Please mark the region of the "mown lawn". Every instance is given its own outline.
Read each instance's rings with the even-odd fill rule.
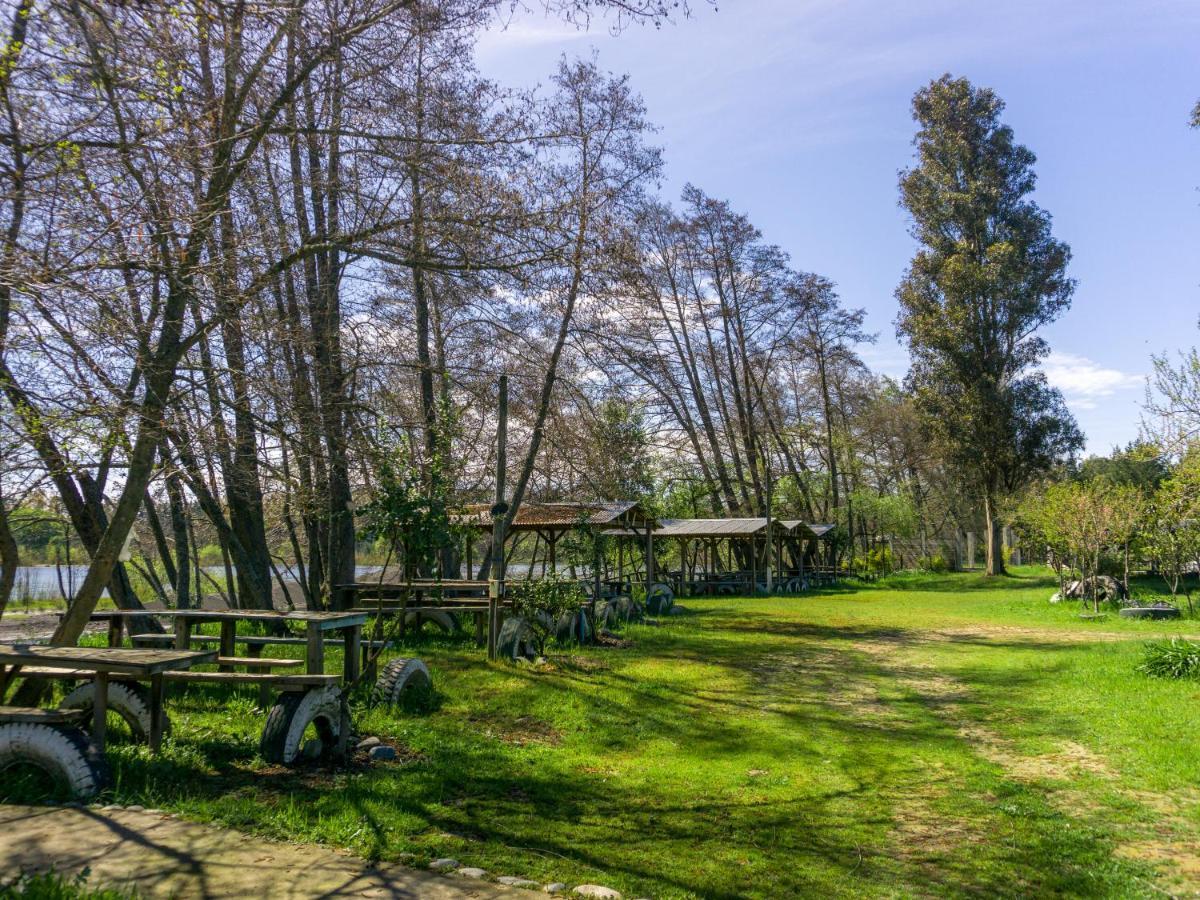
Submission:
[[[193,689],[168,700],[176,730],[165,755],[155,760],[131,745],[113,747],[118,779],[113,801],[159,807],[280,839],[329,843],[371,858],[418,864],[446,855],[501,875],[610,885],[629,897],[740,897],[1006,894],[1138,896],[1200,889],[1200,683],[1151,680],[1135,672],[1145,638],[1171,633],[1200,633],[1200,624],[1079,620],[1077,606],[1049,606],[1053,579],[1024,569],[1015,577],[989,580],[977,575],[903,577],[870,587],[831,589],[793,598],[685,600],[687,613],[623,631],[632,646],[565,651],[540,668],[487,663],[469,641],[423,639],[410,648],[429,662],[437,687],[429,709],[411,714],[360,708],[358,727],[401,748],[401,762],[340,771],[270,768],[255,754],[262,721],[252,696]]]

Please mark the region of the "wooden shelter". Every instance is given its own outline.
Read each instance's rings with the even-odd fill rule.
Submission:
[[[530,535],[535,539],[530,552],[527,574],[531,578],[540,560],[543,572],[556,572],[558,565],[557,545],[569,533],[582,531],[596,537],[618,533],[631,537],[638,541],[649,564],[647,583],[654,581],[653,549],[654,535],[660,523],[635,501],[537,502],[523,502],[506,534],[506,543],[513,548],[506,551],[506,559],[512,558],[517,542]],[[477,533],[490,533],[493,527],[492,507],[486,504],[474,504],[467,507],[457,521]],[[605,560],[589,560],[591,580],[597,596],[601,593],[600,581],[617,580],[602,576]],[[474,573],[474,540],[468,539],[465,558],[468,574]]]
[[[666,577],[676,594],[749,593],[757,589],[774,591],[778,585],[790,584],[797,591],[809,572],[816,574],[816,566],[804,563],[813,542],[822,538],[832,530],[832,525],[806,523],[800,520],[779,520],[762,517],[740,518],[664,519],[653,535],[659,549],[669,542],[676,542],[680,565]],[[608,533],[618,537],[631,535],[614,530]]]

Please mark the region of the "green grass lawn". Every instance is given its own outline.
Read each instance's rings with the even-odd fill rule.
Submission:
[[[423,864],[444,855],[504,876],[610,885],[629,897],[734,897],[1034,894],[1137,896],[1200,890],[1200,683],[1152,680],[1135,672],[1146,638],[1200,631],[1200,624],[1080,620],[1078,605],[1050,606],[1053,579],[1027,569],[1013,577],[905,576],[867,587],[829,589],[789,598],[685,600],[686,614],[623,629],[631,647],[564,651],[539,668],[487,663],[468,640],[418,639],[409,650],[429,662],[437,688],[429,709],[414,714],[359,708],[358,727],[401,748],[400,762],[339,770],[270,768],[255,753],[262,719],[251,693],[221,694],[196,688],[169,698],[175,736],[157,760],[135,746],[114,744],[115,802],[158,807],[276,838],[342,846],[368,858]]]

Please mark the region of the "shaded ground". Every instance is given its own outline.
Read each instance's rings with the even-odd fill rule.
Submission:
[[[688,613],[625,629],[623,646],[556,651],[545,666],[488,665],[469,638],[410,637],[403,653],[427,660],[438,691],[426,708],[401,712],[355,703],[360,733],[377,735],[400,752],[398,762],[343,770],[268,767],[256,754],[262,719],[252,691],[187,690],[167,700],[176,729],[162,756],[152,759],[136,746],[114,744],[115,802],[155,807],[270,838],[342,847],[363,858],[423,866],[435,856],[539,881],[608,884],[632,898],[980,896],[1148,896],[1200,894],[1200,684],[1149,679],[1136,672],[1146,638],[1199,631],[1195,622],[1082,621],[1076,608],[1048,605],[1054,581],[1029,573],[997,580],[968,575],[900,579],[864,588],[834,588],[792,598],[686,600]]]
[[[67,875],[90,869],[89,884],[134,889],[141,897],[204,898],[314,898],[321,897],[430,898],[436,900],[533,897],[532,893],[459,878],[446,877],[395,866],[370,866],[357,859],[325,848],[266,842],[233,832],[185,822],[163,815],[125,811],[106,812],[89,809],[0,806],[0,870],[5,880],[21,872],[53,870]]]

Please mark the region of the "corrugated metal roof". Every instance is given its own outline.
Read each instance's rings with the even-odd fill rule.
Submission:
[[[716,538],[747,537],[759,534],[765,530],[767,521],[765,517],[748,518],[700,519],[663,519],[654,533],[655,538]],[[833,525],[805,523],[801,520],[773,520],[772,527],[775,534],[790,532],[798,536],[819,538],[835,527]],[[627,529],[615,528],[604,531],[607,536],[640,537],[640,533]]]
[[[601,501],[592,503],[570,502],[523,502],[512,526],[513,530],[534,530],[540,528],[571,528],[580,525],[602,526],[616,523],[638,525],[655,524],[653,519],[648,516],[635,501]],[[469,504],[459,518],[462,522],[482,528],[492,527],[491,504]]]
[[[661,527],[655,530],[655,537],[732,537],[753,535],[765,529],[767,522],[766,517],[749,518],[697,519],[662,519]]]

